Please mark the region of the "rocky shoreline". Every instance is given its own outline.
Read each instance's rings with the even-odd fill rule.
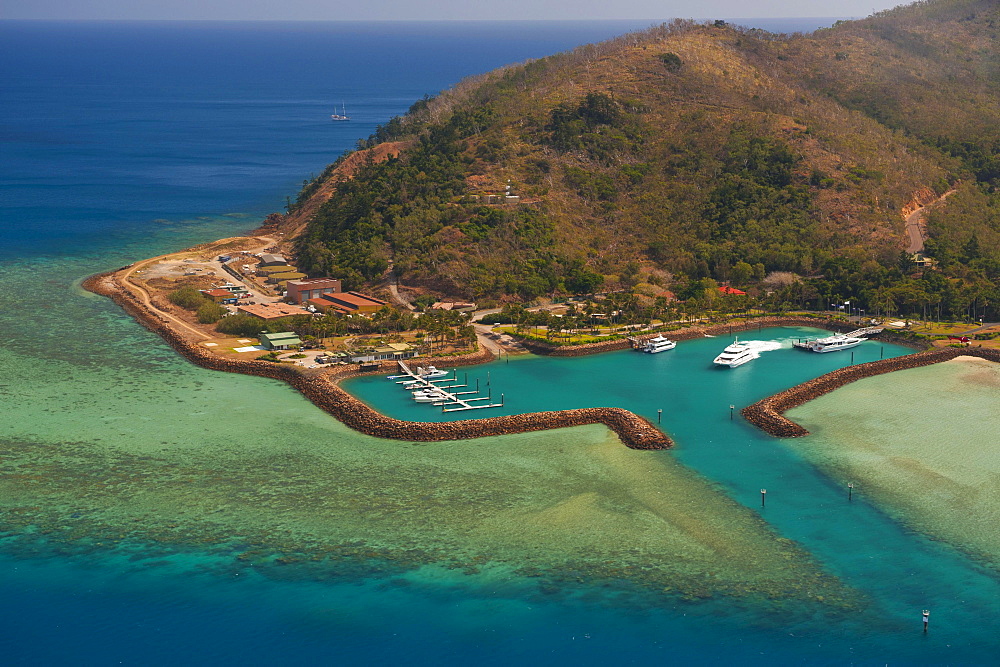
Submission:
[[[1000,363],[1000,349],[969,347],[961,348],[947,347],[930,349],[914,354],[845,367],[773,395],[745,408],[741,412],[748,422],[777,437],[801,437],[809,434],[806,429],[784,416],[784,412],[857,380],[895,371],[925,366],[950,360],[960,356],[970,356]]]
[[[90,276],[82,284],[84,289],[111,299],[144,326],[160,336],[179,353],[193,363],[209,369],[264,377],[286,381],[319,407],[353,429],[372,436],[399,440],[432,441],[467,439],[602,423],[615,432],[627,447],[644,450],[666,449],[673,445],[672,441],[649,421],[627,410],[619,408],[592,408],[534,413],[449,422],[409,422],[391,418],[377,412],[338,386],[340,380],[358,375],[390,372],[396,369],[393,363],[381,363],[378,368],[364,372],[348,367],[317,370],[302,369],[289,365],[257,360],[237,360],[221,357],[206,350],[182,336],[164,319],[142,304],[136,296],[121,285],[117,276],[120,270]],[[490,351],[481,348],[476,353],[427,361],[456,366],[484,363],[494,359]]]

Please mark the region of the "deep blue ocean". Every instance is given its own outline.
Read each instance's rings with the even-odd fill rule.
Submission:
[[[443,23],[69,23],[0,21],[0,399],[9,404],[22,391],[52,406],[0,419],[4,446],[56,446],[99,421],[125,439],[153,438],[121,387],[140,372],[163,378],[178,403],[205,383],[223,397],[225,384],[265,397],[283,419],[310,423],[327,419],[284,386],[192,368],[111,304],[75,289],[82,277],[129,262],[252,229],[267,213],[281,211],[303,182],[416,100],[499,65],[540,57],[651,25],[651,21]],[[808,545],[834,573],[848,575],[848,584],[869,589],[880,603],[899,602],[882,627],[799,636],[791,628],[768,627],[704,607],[639,611],[584,601],[541,602],[512,590],[498,591],[433,584],[393,589],[377,578],[284,580],[226,566],[194,545],[179,545],[159,558],[122,548],[47,546],[9,514],[0,521],[0,661],[10,664],[336,664],[565,663],[780,664],[911,663],[998,664],[996,639],[976,619],[996,625],[1000,592],[994,573],[957,553],[914,534],[862,501],[827,527],[817,528],[842,490],[748,428],[737,432],[747,446],[770,450],[790,486],[818,490],[819,505],[801,499],[773,515],[782,532]],[[755,503],[755,487],[712,446],[679,456],[749,507]],[[900,620],[925,603],[923,577],[941,608],[954,608],[953,635],[921,636]],[[757,26],[776,31],[808,30],[833,23],[833,19],[757,21]],[[93,392],[107,391],[107,413],[72,403],[83,383]],[[880,584],[878,572],[863,563],[890,555],[897,550],[893,578]],[[203,426],[198,405],[189,414],[208,442],[226,437],[221,427]],[[158,428],[172,420],[181,429],[188,414],[164,403]],[[0,485],[0,513],[23,501]],[[13,480],[15,472],[0,454],[0,483]],[[332,123],[328,117],[345,104],[351,123]],[[851,532],[856,524],[878,538],[872,543]],[[128,538],[145,550],[140,533]],[[80,515],[67,508],[67,524]],[[115,338],[116,350],[99,344]]]

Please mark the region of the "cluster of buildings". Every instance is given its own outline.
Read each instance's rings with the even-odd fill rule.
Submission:
[[[356,363],[362,363],[389,360],[403,360],[417,356],[417,349],[406,343],[389,343],[384,345],[350,352],[325,353],[317,356],[316,361],[320,364],[328,364],[341,362]],[[293,332],[279,332],[275,333],[261,332],[259,337],[262,347],[270,351],[285,351],[302,345],[302,340]]]
[[[353,291],[342,292],[340,280],[325,278],[314,278],[301,280],[289,281],[287,286],[286,299],[293,303],[300,304],[317,312],[325,313],[330,312],[346,314],[370,314],[376,312],[388,304],[383,300]]]
[[[307,277],[305,273],[299,272],[296,267],[288,264],[286,260],[282,255],[274,254],[261,254],[259,263],[256,266],[256,273],[258,277],[265,279],[267,283],[275,284],[283,288],[287,288],[287,283],[291,281],[303,279]]]
[[[201,294],[218,304],[232,305],[237,304],[241,301],[250,298],[251,294],[249,290],[244,286],[227,282],[219,287],[205,290],[200,290]]]
[[[495,186],[495,183],[492,184],[488,183],[489,179],[485,177],[471,177],[468,184],[480,191],[476,194],[465,195],[464,200],[469,203],[485,204],[489,205],[504,204],[517,204],[521,200],[520,196],[512,192],[512,186],[509,178],[501,193]]]
[[[506,203],[510,204],[519,203],[521,198],[517,195],[508,194],[486,194],[480,195],[474,194],[466,196],[469,202],[488,204],[502,204]]]
[[[235,304],[237,312],[269,320],[297,315],[333,312],[348,315],[371,315],[387,305],[385,301],[353,291],[343,291],[341,280],[329,278],[309,278],[287,262],[282,255],[265,253],[259,256],[259,263],[254,267],[247,265],[242,266],[245,273],[255,272],[258,277],[285,289],[285,303],[239,303],[239,298],[221,289],[205,291],[206,295],[221,303]],[[395,343],[350,354],[344,353],[333,355],[324,363],[333,363],[339,361],[362,362],[409,358],[416,354],[416,350],[407,344]],[[261,332],[259,337],[262,348],[271,351],[282,351],[302,346],[302,340],[296,333],[287,331],[274,333]]]
[[[227,284],[222,287],[201,291],[205,296],[220,304],[233,305],[237,312],[261,318],[266,321],[290,316],[331,312],[347,315],[371,315],[389,304],[385,301],[356,291],[344,291],[341,280],[329,278],[309,278],[279,254],[267,253],[260,255],[257,265],[245,264],[241,266],[244,275],[255,273],[258,278],[285,290],[285,302],[269,303],[246,303],[250,293],[245,287]],[[407,343],[391,343],[352,352],[332,353],[317,359],[318,363],[352,362],[359,363],[406,359],[417,355],[417,350]],[[262,331],[259,335],[261,347],[269,351],[283,351],[300,347],[304,343],[295,332],[288,331],[272,333]],[[446,310],[470,311],[475,309],[475,303],[440,302],[434,304],[433,309]],[[234,266],[229,266],[230,256],[219,256],[224,268],[230,273],[240,277]]]

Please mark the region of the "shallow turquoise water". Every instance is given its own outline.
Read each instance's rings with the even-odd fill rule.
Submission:
[[[656,409],[664,409],[662,427],[676,440],[677,448],[660,456],[673,456],[722,486],[739,501],[754,508],[783,535],[806,546],[829,570],[873,596],[883,615],[867,631],[850,639],[832,628],[826,647],[840,646],[844,660],[852,651],[838,642],[855,645],[861,657],[876,647],[906,661],[977,660],[998,644],[981,619],[994,612],[1000,592],[996,576],[942,544],[935,543],[895,523],[859,493],[848,503],[846,480],[828,478],[815,469],[796,452],[796,442],[773,439],[742,421],[737,411],[760,398],[851,362],[850,352],[815,355],[791,348],[790,341],[818,333],[814,328],[780,328],[742,334],[745,340],[781,341],[782,349],[762,353],[761,358],[735,369],[712,368],[711,359],[728,343],[728,337],[680,342],[674,351],[649,356],[631,350],[579,358],[524,357],[460,370],[459,378],[490,377],[491,386],[508,394],[505,412],[591,406],[623,406],[656,421]],[[443,418],[434,408],[413,403],[390,380],[370,376],[345,383],[348,389],[382,411],[400,418],[433,420]],[[935,608],[935,634],[917,648],[904,638],[923,607]],[[910,353],[908,348],[871,341],[855,349],[854,361],[860,362]],[[761,488],[768,489],[766,507],[760,508]],[[455,414],[464,416],[495,413],[486,410]],[[730,420],[730,404],[736,407],[735,419]]]
[[[729,417],[729,406],[734,404],[736,411],[770,394],[852,363],[851,351],[826,354],[810,354],[791,347],[794,340],[825,334],[819,329],[798,327],[748,331],[740,334],[741,340],[778,341],[782,348],[761,354],[760,358],[731,370],[712,365],[712,361],[733,339],[721,336],[680,342],[675,350],[650,355],[628,350],[581,357],[559,357],[517,356],[483,365],[456,369],[459,384],[471,385],[455,391],[474,391],[478,379],[481,397],[490,394],[498,404],[502,393],[505,407],[442,414],[441,409],[414,402],[404,390],[384,376],[369,376],[347,380],[342,386],[383,413],[401,419],[417,421],[451,420],[584,407],[623,407],[656,422],[661,409],[663,430],[672,433],[676,422],[709,424]],[[853,350],[853,361],[859,363],[911,353],[912,349],[869,340]],[[413,368],[419,367],[419,357],[409,365]],[[439,368],[452,371],[445,363]]]

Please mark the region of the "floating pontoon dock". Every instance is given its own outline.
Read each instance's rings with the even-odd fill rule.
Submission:
[[[841,337],[862,338],[880,333],[884,330],[884,327],[866,327],[848,333],[840,334],[835,334],[826,338],[795,341],[791,344],[795,347],[806,349],[811,349],[815,343]]]
[[[499,403],[492,403],[492,397],[491,390],[487,397],[477,397],[460,398],[464,396],[475,395],[479,394],[479,383],[477,378],[475,391],[461,391],[452,393],[446,390],[468,387],[466,374],[466,384],[435,384],[439,383],[458,382],[457,369],[451,377],[444,377],[428,379],[424,378],[417,372],[412,371],[404,361],[397,361],[401,374],[387,377],[399,384],[406,384],[408,389],[433,389],[443,394],[445,398],[438,402],[429,403],[433,405],[442,407],[442,412],[448,412],[499,407],[504,407],[503,393]],[[481,401],[488,401],[483,404],[473,404]]]

